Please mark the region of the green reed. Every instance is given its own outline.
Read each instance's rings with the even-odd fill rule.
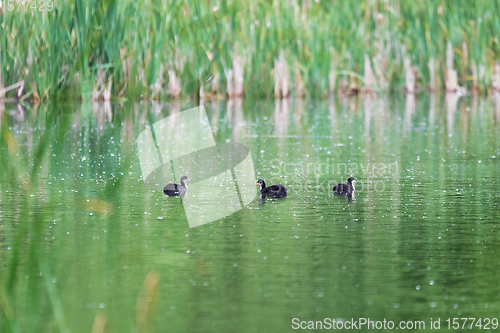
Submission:
[[[328,95],[328,74],[344,72],[364,74],[364,54],[369,56],[379,88],[399,91],[404,85],[404,57],[408,56],[416,74],[417,85],[424,88],[430,85],[429,61],[434,58],[436,87],[442,89],[445,75],[447,42],[451,42],[455,51],[454,67],[458,72],[460,86],[473,88],[473,66],[476,70],[477,88],[483,91],[489,90],[494,62],[499,59],[499,1],[467,1],[463,0],[413,1],[406,0],[392,1],[373,0],[357,1],[226,1],[149,1],[143,2],[107,0],[97,1],[60,1],[55,2],[53,11],[10,11],[5,6],[0,17],[0,43],[1,85],[5,87],[24,80],[23,98],[42,100],[72,97],[90,98],[100,71],[103,86],[112,79],[112,97],[122,99],[148,98],[154,96],[152,85],[158,83],[161,96],[166,96],[169,80],[168,70],[173,70],[180,80],[182,96],[197,96],[200,88],[225,94],[228,72],[236,55],[241,57],[244,70],[244,91],[247,96],[272,96],[274,84],[273,74],[274,62],[282,51],[290,69],[290,83],[292,94],[297,92],[296,86],[301,83],[305,94],[318,97]],[[347,82],[362,87],[363,82],[350,75]],[[336,88],[343,79],[340,73],[336,78]],[[15,97],[16,91],[9,91],[6,97]]]

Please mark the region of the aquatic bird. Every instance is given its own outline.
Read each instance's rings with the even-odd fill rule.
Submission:
[[[182,176],[180,180],[180,185],[173,183],[171,183],[165,186],[163,191],[165,195],[170,196],[175,196],[179,195],[184,196],[187,191],[187,186],[185,182],[189,182],[190,181],[187,176]]]
[[[265,181],[261,179],[259,179],[256,183],[255,185],[260,185],[261,187],[260,191],[261,197],[282,198],[286,197],[287,195],[287,190],[284,186],[280,185],[274,185],[267,187],[266,186]]]
[[[353,177],[349,177],[348,180],[348,184],[339,183],[339,184],[334,186],[333,188],[333,192],[336,194],[338,194],[352,196],[355,191],[354,183],[356,182]]]

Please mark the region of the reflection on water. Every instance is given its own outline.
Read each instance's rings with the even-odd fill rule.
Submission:
[[[289,102],[289,98],[281,99],[275,101],[274,120],[274,125],[275,129],[274,134],[277,137],[282,137],[287,136],[290,116],[289,113],[290,109]]]
[[[500,97],[498,91],[490,98],[416,95],[393,99],[373,95],[320,101],[285,100],[264,102],[244,100],[213,101],[205,106],[215,144],[239,143],[250,147],[256,173],[251,180],[263,178],[270,184],[283,184],[289,190],[287,199],[260,200],[255,185],[255,200],[226,218],[190,229],[181,198],[167,198],[160,190],[144,186],[135,143],[139,134],[160,120],[192,107],[181,103],[98,104],[34,106],[0,105],[0,263],[0,332],[17,326],[22,331],[44,331],[65,330],[83,333],[102,326],[109,331],[191,331],[203,326],[204,331],[290,331],[293,317],[308,320],[369,317],[374,320],[432,320],[459,317],[491,318],[498,316],[500,288],[495,278],[500,270],[497,254],[500,249],[499,222]],[[193,214],[231,210],[220,201],[231,185],[214,180],[207,187],[187,193],[206,196],[206,207],[199,207]],[[332,193],[333,184],[346,181],[348,176],[356,177],[356,201]]]

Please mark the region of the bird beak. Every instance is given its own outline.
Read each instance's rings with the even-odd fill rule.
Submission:
[[[259,183],[255,183],[255,185],[261,185]]]
[[[187,182],[191,182],[191,180],[189,179],[187,179]]]
[[[354,184],[356,181],[357,180],[353,180]]]

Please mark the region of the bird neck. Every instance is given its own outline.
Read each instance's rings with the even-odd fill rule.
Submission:
[[[266,186],[265,182],[263,181],[261,185],[261,189],[264,189]]]
[[[187,187],[187,186],[184,180],[181,180],[181,186],[188,188]]]

